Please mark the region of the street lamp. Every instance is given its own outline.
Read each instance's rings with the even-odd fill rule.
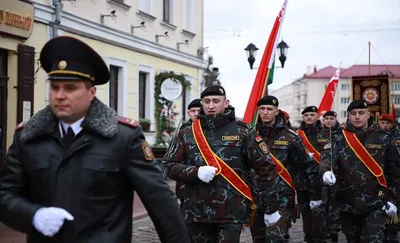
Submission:
[[[247,59],[250,65],[250,69],[253,69],[253,65],[255,61],[255,57],[257,52],[257,50],[260,50],[252,43],[251,43],[243,50],[245,50],[248,57],[248,59]]]
[[[287,43],[282,40],[277,46],[277,47],[279,54],[279,59],[281,63],[281,67],[284,68],[284,64],[287,58],[288,51],[289,45],[288,47]]]

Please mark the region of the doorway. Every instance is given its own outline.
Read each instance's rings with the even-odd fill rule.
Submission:
[[[8,79],[7,72],[7,68],[8,52],[0,49],[0,127],[1,131],[0,144],[1,144],[0,149],[0,168],[2,167],[3,163],[5,160],[6,149],[7,133],[7,83]]]

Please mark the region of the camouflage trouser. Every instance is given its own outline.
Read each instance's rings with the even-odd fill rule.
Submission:
[[[327,229],[329,234],[338,234],[336,233],[340,231],[340,215],[335,197],[336,192],[337,190],[337,186],[325,187],[326,186],[322,187],[322,198],[323,202],[326,206],[327,214],[327,220],[326,218],[327,225]]]
[[[310,197],[308,191],[297,191],[297,199],[299,204],[301,208],[301,214],[303,222],[303,231],[305,235],[305,239],[309,243],[315,243],[324,242],[327,236],[326,219],[326,204],[323,203],[318,207],[312,210],[309,205],[310,203]]]
[[[191,243],[240,243],[240,236],[243,228],[243,224],[212,224],[191,222],[187,222],[187,224],[191,240]]]
[[[384,243],[399,243],[398,236],[397,236],[400,229],[400,222],[396,223],[391,223],[393,222],[388,223],[388,221],[385,226],[384,235]],[[400,218],[399,211],[398,209],[398,217]],[[395,205],[398,207],[396,208],[400,208],[400,205]]]
[[[251,229],[252,239],[253,237],[253,243],[275,243],[288,242],[284,240],[284,235],[288,234],[288,230],[291,226],[291,222],[294,208],[293,202],[293,197],[292,192],[289,186],[281,179],[279,187],[279,202],[280,206],[279,211],[281,217],[276,224],[270,227],[266,227],[264,221],[264,212],[257,212]]]
[[[384,235],[385,223],[387,219],[386,213],[382,209],[378,209],[363,215],[358,215],[347,213],[341,212],[340,215],[341,228],[346,237],[348,243],[382,243]]]

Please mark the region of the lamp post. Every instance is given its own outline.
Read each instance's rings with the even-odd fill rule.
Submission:
[[[250,69],[253,69],[253,65],[255,61],[255,57],[257,52],[257,50],[260,50],[252,43],[251,43],[243,50],[245,50],[248,57],[248,59],[247,59],[250,65]]]
[[[281,67],[274,67],[277,68],[284,68],[284,65],[287,58],[288,51],[289,45],[288,47],[287,43],[282,40],[277,46],[277,50],[278,52],[279,58],[281,65]],[[248,57],[248,61],[250,66],[250,69],[258,69],[255,67],[253,67],[255,61],[255,57],[258,49],[253,43],[251,43],[243,50],[245,50]]]

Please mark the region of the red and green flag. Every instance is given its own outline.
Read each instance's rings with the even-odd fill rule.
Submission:
[[[257,101],[266,95],[266,91],[267,85],[272,83],[273,79],[274,60],[276,49],[278,42],[282,25],[284,18],[287,6],[288,0],[285,0],[279,13],[276,18],[272,29],[265,49],[261,60],[255,80],[252,89],[247,105],[243,119],[243,121],[250,125],[250,126],[254,126],[256,123],[258,113],[257,112]]]

